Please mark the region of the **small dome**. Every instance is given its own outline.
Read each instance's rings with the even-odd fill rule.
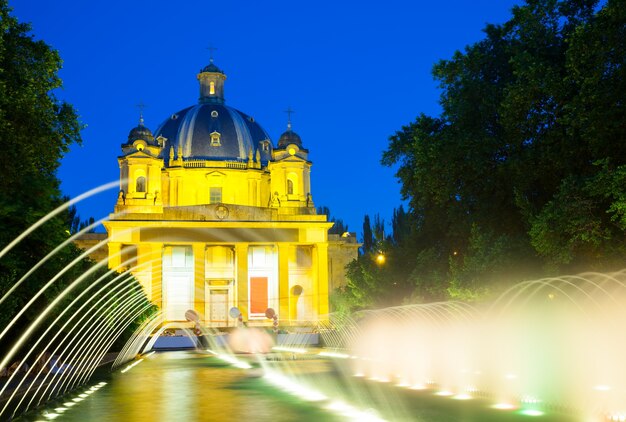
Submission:
[[[151,131],[141,123],[137,127],[133,128],[129,133],[128,138],[128,143],[130,144],[139,139],[144,140],[150,143],[154,141],[154,137]]]
[[[216,73],[223,73],[221,74],[225,73],[220,69],[212,62],[210,64],[201,69],[201,73],[207,72]]]
[[[300,136],[296,133],[289,129],[281,135],[278,142],[278,148],[284,148],[290,144],[294,144],[298,146],[298,147],[302,147],[302,142]]]

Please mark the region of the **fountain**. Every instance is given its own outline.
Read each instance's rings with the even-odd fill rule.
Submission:
[[[522,414],[539,415],[547,411],[567,412],[589,420],[626,420],[626,368],[622,352],[626,345],[623,329],[626,322],[626,271],[612,274],[587,273],[576,276],[549,278],[521,283],[501,295],[491,306],[479,309],[457,302],[411,305],[364,312],[334,323],[339,328],[325,335],[327,343],[346,350],[355,375],[386,382],[391,382],[414,389],[429,389],[439,395],[464,400],[474,397],[490,400],[495,409],[519,409]]]
[[[199,323],[203,318],[191,309],[186,314],[200,340],[196,354],[175,355],[196,365],[218,360],[246,374],[233,383],[249,378],[260,381],[246,381],[265,391],[270,384],[341,419],[366,420],[446,420],[446,413],[481,408],[472,420],[480,421],[484,414],[496,421],[499,414],[545,417],[549,420],[626,421],[626,366],[621,360],[626,341],[622,332],[626,319],[626,270],[611,274],[590,273],[528,281],[512,287],[491,304],[477,306],[459,302],[419,304],[364,311],[349,315],[333,315],[319,322],[316,330],[323,340],[323,348],[302,345],[304,336],[280,337],[276,312],[269,308],[265,316],[274,322],[273,330],[244,327],[237,307],[229,311],[238,326],[227,336]],[[57,273],[21,307],[7,325],[0,328],[0,341],[12,343],[0,360],[0,368],[12,372],[0,386],[0,419],[7,420],[50,403],[66,412],[91,396],[140,363],[158,361],[163,354],[150,355],[150,349],[162,331],[167,329],[162,313],[152,305],[130,273],[151,264],[150,255],[137,255],[108,270],[106,259],[93,265],[52,297],[36,315],[30,315],[31,309],[73,265],[77,265],[90,253],[89,249]],[[114,374],[93,378],[114,342],[132,322],[141,321],[120,351],[108,359]],[[28,277],[81,233],[66,240],[21,277],[0,299],[0,306],[28,282]],[[49,214],[0,252],[0,258],[29,233],[51,218]],[[420,413],[409,403],[417,396],[428,411]],[[33,322],[16,334],[15,326],[27,316]],[[566,419],[548,419],[562,413]],[[221,369],[211,368],[212,377]],[[440,409],[431,414],[428,406]],[[207,366],[194,366],[204,372]]]

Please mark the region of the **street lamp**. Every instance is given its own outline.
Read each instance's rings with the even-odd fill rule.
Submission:
[[[376,259],[377,264],[381,265],[385,263],[386,258],[382,251],[379,251],[375,259]]]

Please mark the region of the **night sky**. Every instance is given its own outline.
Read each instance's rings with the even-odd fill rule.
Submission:
[[[198,102],[197,72],[209,62],[209,46],[215,46],[214,61],[227,75],[225,90],[226,103],[254,117],[269,133],[275,145],[286,126],[288,105],[296,111],[292,116],[293,128],[301,137],[312,161],[312,191],[315,204],[329,206],[332,216],[343,219],[360,236],[364,214],[380,214],[389,223],[392,210],[402,203],[395,170],[379,165],[390,136],[415,119],[419,113],[439,114],[439,90],[430,73],[433,64],[483,37],[485,23],[502,23],[509,19],[511,7],[522,0],[372,1],[130,1],[12,0],[14,17],[32,24],[32,33],[59,51],[65,64],[60,74],[65,86],[55,95],[75,105],[85,126],[82,146],[75,146],[64,159],[59,171],[63,192],[72,197],[109,181],[120,179],[117,158],[131,128],[138,124],[140,102],[145,103],[145,125],[153,130],[171,114]],[[101,218],[112,212],[118,191],[114,189],[78,206],[79,216]]]

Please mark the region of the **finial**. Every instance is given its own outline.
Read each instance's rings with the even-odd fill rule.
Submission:
[[[144,126],[143,110],[147,107],[146,106],[140,99],[140,103],[135,106],[139,108],[140,114],[139,125],[142,126]]]
[[[287,129],[290,131],[292,127],[291,122],[291,114],[295,112],[289,105],[286,111],[285,109],[286,114],[287,112],[288,118]]]
[[[211,42],[207,48],[210,52],[210,63],[213,63],[214,59],[213,58],[213,52],[218,49],[217,48],[212,46]]]

